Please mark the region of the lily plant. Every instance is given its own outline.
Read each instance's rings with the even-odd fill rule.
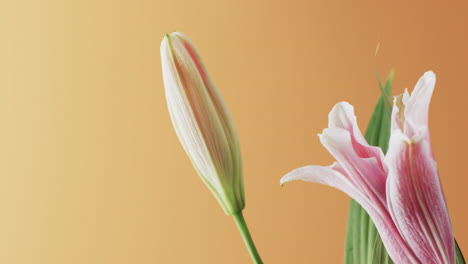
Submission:
[[[358,127],[353,106],[345,101],[335,105],[329,115],[329,124],[319,136],[321,142],[337,161],[329,166],[311,165],[293,170],[281,179],[281,184],[298,180],[320,183],[334,187],[346,193],[362,206],[362,208],[353,201],[350,212],[351,216],[363,208],[368,214],[372,221],[361,218],[374,229],[367,236],[374,245],[374,252],[369,254],[367,250],[355,250],[356,233],[363,233],[353,225],[354,219],[350,217],[345,263],[377,263],[464,264],[464,259],[454,239],[451,222],[446,201],[432,149],[428,126],[428,111],[435,84],[435,73],[428,71],[420,78],[411,94],[407,91],[393,99],[393,108],[385,88],[379,83],[383,93],[378,102],[370,127],[373,134],[372,145],[378,138],[379,146],[370,145]],[[169,113],[178,138],[198,174],[217,200],[226,214],[233,217],[254,263],[263,263],[253,241],[242,213],[245,207],[244,186],[240,146],[234,124],[224,101],[193,43],[183,33],[175,32],[165,36],[161,45],[162,70]],[[392,73],[386,85],[391,89]],[[385,122],[377,119],[387,114]],[[387,128],[378,132],[378,126]]]
[[[253,241],[242,212],[245,207],[242,162],[238,137],[232,119],[221,95],[203,62],[199,53],[188,37],[179,32],[174,32],[166,35],[161,44],[161,53],[163,76],[168,107],[171,119],[177,135],[183,147],[200,177],[216,198],[226,214],[232,216],[235,221],[254,263],[263,263]]]
[[[428,115],[429,105],[435,84],[435,74],[427,71],[418,81],[411,95],[407,91],[402,95],[395,97],[391,117],[391,132],[388,151],[386,156],[379,147],[369,145],[364,138],[357,124],[353,106],[345,102],[338,103],[329,114],[329,125],[319,136],[321,142],[337,161],[329,166],[318,166],[312,165],[293,170],[281,179],[281,184],[292,181],[299,180],[321,183],[341,190],[358,202],[367,212],[373,221],[390,256],[395,263],[455,263],[455,247],[451,221],[433,153],[428,128]]]

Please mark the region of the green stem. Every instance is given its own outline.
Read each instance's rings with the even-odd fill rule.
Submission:
[[[260,257],[258,253],[256,248],[249,231],[247,225],[243,216],[242,211],[239,211],[239,212],[232,215],[242,236],[248,250],[251,256],[251,257],[255,264],[263,264],[263,262]]]

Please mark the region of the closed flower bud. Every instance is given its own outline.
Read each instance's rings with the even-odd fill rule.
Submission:
[[[231,215],[242,211],[245,205],[243,183],[242,164],[239,144],[235,128],[227,108],[221,96],[194,46],[186,36],[177,31],[164,37],[161,46],[161,52],[163,76],[167,101],[170,115],[178,137],[182,145],[199,175],[217,199],[227,214]]]

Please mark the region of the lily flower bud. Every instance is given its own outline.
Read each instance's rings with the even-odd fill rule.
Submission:
[[[242,211],[245,206],[241,154],[238,139],[235,128],[227,108],[215,84],[209,74],[196,48],[186,36],[177,31],[169,35],[167,33],[162,42],[160,51],[161,55],[163,76],[168,107],[172,122],[181,143],[196,170],[205,184],[212,192],[223,208],[227,215],[231,215]]]

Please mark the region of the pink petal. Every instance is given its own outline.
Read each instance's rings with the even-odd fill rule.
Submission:
[[[329,128],[341,128],[346,130],[350,133],[353,140],[353,144],[356,145],[356,149],[360,149],[365,148],[365,151],[359,153],[363,156],[369,157],[371,156],[377,158],[377,160],[384,160],[384,155],[382,151],[379,147],[371,146],[368,144],[361,132],[357,124],[356,117],[354,113],[354,107],[350,104],[346,102],[340,102],[334,106],[332,110],[329,114]],[[379,164],[383,167],[382,163]]]
[[[385,246],[392,259],[397,263],[417,263],[411,250],[403,240],[393,222],[386,208],[373,203],[369,197],[358,189],[349,181],[349,177],[344,170],[337,162],[332,165],[327,167],[317,166],[308,166],[296,169],[284,176],[281,180],[281,184],[292,181],[298,180],[314,182],[330,186],[338,189],[346,193],[360,204],[367,212],[375,224]]]
[[[387,201],[391,215],[400,233],[422,263],[455,263],[454,254],[454,240],[450,218],[439,178],[436,164],[431,155],[430,143],[424,136],[410,139],[399,130],[395,130],[391,136],[390,145],[385,162],[389,165],[389,173],[387,183]]]
[[[377,147],[371,146],[367,143],[359,129],[356,120],[353,107],[345,102],[337,104],[332,110],[329,115],[329,128],[325,129],[320,136],[321,142],[336,159],[338,163],[329,168],[340,173],[341,177],[333,176],[326,180],[325,184],[338,188],[347,193],[359,203],[366,210],[373,220],[392,259],[398,263],[415,263],[417,260],[413,252],[403,240],[399,234],[393,222],[387,209],[386,194],[386,182],[388,170],[384,162],[385,157],[381,149]],[[306,178],[315,182],[324,183],[322,178],[313,177],[317,175],[308,173]],[[303,175],[300,171],[291,175]]]
[[[385,185],[387,170],[383,162],[384,158],[384,154],[380,148],[369,145],[362,135],[357,124],[353,107],[344,101],[335,105],[329,115],[329,128],[325,129],[320,136],[321,142],[336,159],[347,174],[351,183],[362,192],[368,194],[373,203],[386,204],[385,191]]]

